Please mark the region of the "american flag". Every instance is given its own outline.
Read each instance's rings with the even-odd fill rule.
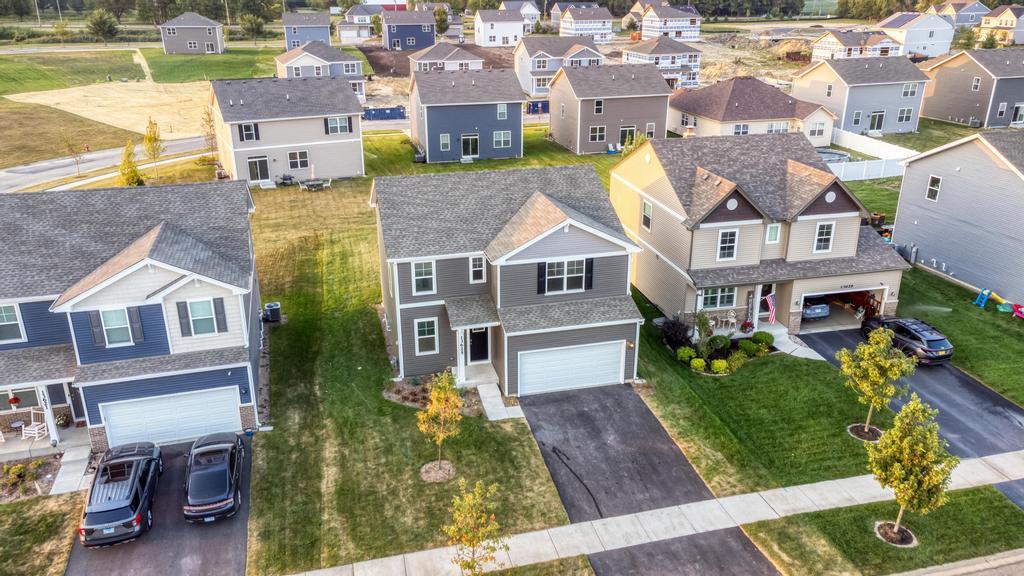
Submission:
[[[776,320],[775,294],[770,294],[765,297],[769,312],[769,317],[768,319],[770,324],[774,324]]]

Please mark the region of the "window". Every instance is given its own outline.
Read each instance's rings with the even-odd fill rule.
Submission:
[[[504,131],[495,131],[493,134],[493,144],[494,148],[511,148],[511,144],[512,140],[511,135],[511,131],[508,130]]]
[[[290,151],[288,154],[289,169],[300,169],[309,167],[308,156],[308,151]]]
[[[212,36],[213,34],[213,28],[211,27],[207,27],[206,29],[207,35]]]
[[[415,343],[415,352],[417,356],[422,355],[434,354],[438,353],[437,330],[437,318],[429,318],[427,319],[418,319],[414,321],[416,334]]]
[[[319,77],[323,76],[322,75],[322,66],[318,65],[317,65],[315,66],[314,67],[314,76]]]
[[[470,257],[470,283],[482,283],[486,281],[486,263],[484,257],[480,256]]]
[[[655,138],[656,124],[651,122],[646,124],[645,131],[645,136],[649,139]]]
[[[604,106],[603,100],[594,100],[594,114],[599,115],[603,114],[603,110]]]
[[[131,345],[133,342],[126,309],[117,309],[113,310],[102,311],[100,315],[107,346],[111,347],[119,345]]]
[[[727,308],[735,306],[736,287],[729,287],[725,288],[709,288],[704,290],[701,304],[703,309]]]
[[[826,87],[825,92],[825,96],[827,97],[831,97],[833,92],[833,85],[831,84],[827,84]]]
[[[331,117],[326,119],[327,123],[327,130],[328,134],[343,134],[351,132],[351,125],[348,117]]]
[[[926,193],[926,198],[931,201],[937,202],[938,197],[941,185],[941,177],[930,175]]]
[[[1007,108],[1007,103],[1005,102],[1001,102],[998,107],[997,112],[997,117],[1000,118],[1006,117],[1005,116]]]
[[[584,289],[585,259],[554,262],[547,262],[546,267],[546,294],[582,291]]]
[[[902,90],[902,97],[912,97],[916,96],[917,92],[917,83],[904,83]]]
[[[424,32],[430,32],[431,30],[431,26],[429,25],[422,25],[421,27],[421,31]]]
[[[590,131],[589,142],[604,142],[606,138],[606,126],[591,126]]]
[[[980,91],[981,83],[981,78],[979,77],[974,77],[972,83],[972,85],[971,90],[976,92]]]
[[[587,60],[588,64],[588,66],[596,66],[600,65],[601,61],[600,59],[593,58]]]
[[[299,66],[295,66],[293,67],[292,68],[292,76],[296,78],[301,77],[301,67]]]
[[[414,37],[410,37],[406,38],[406,44],[409,46],[415,46],[416,44],[416,38]]]
[[[436,292],[434,272],[434,261],[427,261],[425,262],[417,262],[413,263],[413,295],[424,294],[432,294]]]
[[[547,89],[550,82],[550,78],[535,78],[535,84],[537,89]]]
[[[20,322],[19,309],[17,304],[6,305],[0,306],[0,342],[6,342],[23,341],[24,339]]]
[[[293,26],[291,30],[291,32],[293,35],[298,33],[297,27]]]
[[[565,117],[565,104],[560,104],[560,118],[564,119]]]
[[[534,59],[534,70],[548,70],[548,59]]]
[[[647,200],[643,200],[642,207],[641,225],[646,231],[651,231],[653,212],[653,204]]]
[[[900,123],[906,123],[911,121],[913,113],[913,108],[900,108],[898,113],[897,122]]]
[[[174,27],[169,27],[165,29],[168,36],[176,36],[176,28]]]
[[[789,126],[789,121],[783,121],[781,122],[773,122],[769,123],[768,134],[783,134],[788,132]]]
[[[722,261],[735,260],[738,237],[738,230],[734,229],[719,231],[718,250],[717,260]]]
[[[747,135],[749,132],[749,124],[735,124],[734,127],[734,135]]]
[[[826,252],[830,252],[832,247],[832,243],[834,228],[834,222],[819,222],[816,228],[814,250],[815,253]]]
[[[819,137],[824,135],[825,121],[817,121],[810,124],[809,136],[814,137]]]
[[[934,38],[935,31],[934,30],[930,30],[928,36],[930,38]]]
[[[199,336],[211,334],[215,334],[217,330],[213,300],[201,300],[199,301],[193,301],[188,303],[189,314],[193,336]]]
[[[18,405],[18,410],[39,406],[39,402],[36,389],[29,389],[18,389],[0,392],[0,411],[9,410],[13,411],[13,407],[8,403],[11,397],[17,397],[20,401]]]
[[[190,49],[198,49],[198,42],[196,41],[188,41],[187,44],[187,48]]]
[[[766,233],[765,244],[778,244],[780,240],[781,224],[777,223],[773,223],[768,225],[766,229]]]
[[[290,47],[293,48],[300,46],[301,42],[298,40],[292,40],[290,44]]]
[[[439,146],[441,151],[450,151],[450,134],[446,133],[442,133],[444,134],[440,134],[440,139]]]
[[[497,104],[497,120],[504,120],[508,118],[507,109],[507,104],[503,103],[499,103],[501,104]]]
[[[854,126],[858,126],[861,124],[862,116],[862,112],[860,111],[854,111],[853,115],[852,124]]]
[[[489,42],[494,43],[496,42],[496,36],[492,35],[490,36],[488,36],[488,38]]]
[[[390,32],[394,33],[397,32],[397,26],[393,25],[391,26],[390,27]]]

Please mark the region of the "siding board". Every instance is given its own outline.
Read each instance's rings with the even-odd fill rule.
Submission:
[[[37,302],[27,302],[18,304],[26,341],[16,343],[0,344],[0,350],[6,350],[71,343],[71,336],[66,315],[62,313],[58,314],[49,312],[52,301],[39,301]]]
[[[138,307],[145,338],[144,342],[133,345],[108,348],[94,345],[88,312],[73,312],[71,315],[80,361],[85,364],[140,358],[170,354],[161,305],[157,304]]]
[[[501,298],[503,307],[540,304],[596,298],[625,294],[628,269],[628,258],[624,255],[593,259],[594,275],[593,288],[584,292],[565,294],[537,294],[537,264],[529,264],[507,265],[502,267]]]

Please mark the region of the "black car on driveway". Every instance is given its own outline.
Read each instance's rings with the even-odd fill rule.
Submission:
[[[861,330],[862,335],[866,338],[870,332],[880,327],[886,328],[893,331],[893,344],[909,356],[916,356],[920,364],[934,364],[947,362],[951,360],[953,353],[953,346],[941,332],[924,322],[916,319],[906,318],[897,318],[877,316],[864,320]]]
[[[212,522],[218,519],[233,516],[239,509],[241,502],[240,490],[242,466],[245,455],[245,446],[240,437],[233,433],[217,433],[202,437],[195,441],[187,455],[185,490],[185,499],[183,509],[185,520],[191,522]]]
[[[163,472],[160,448],[149,442],[140,442],[113,447],[106,451],[100,461],[89,494],[79,533],[79,538],[84,547],[108,546],[133,540],[153,526],[152,506],[158,478]]]

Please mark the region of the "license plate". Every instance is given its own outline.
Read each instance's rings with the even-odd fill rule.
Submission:
[[[213,517],[207,517],[202,520],[207,523],[212,522],[216,519]]]
[[[941,350],[940,352],[939,350],[939,355],[944,355],[948,354],[948,351],[946,350]]]
[[[108,528],[104,528],[103,530],[103,534],[106,535],[112,534],[116,531],[114,527],[110,527]]]

